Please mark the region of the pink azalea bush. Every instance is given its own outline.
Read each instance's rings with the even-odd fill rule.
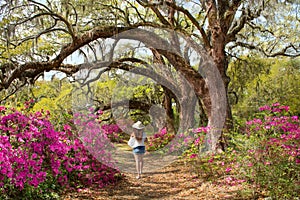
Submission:
[[[154,151],[158,150],[162,148],[166,145],[174,138],[174,134],[172,134],[168,133],[166,128],[162,128],[158,133],[156,133],[152,136],[148,137],[148,142],[149,142],[147,146],[147,150],[150,151]]]
[[[236,131],[229,134],[229,146],[225,152],[216,154],[210,154],[197,156],[199,152],[199,148],[191,148],[186,157],[190,160],[199,176],[206,178],[219,184],[225,184],[230,186],[244,184],[250,184],[252,192],[250,192],[251,198],[255,199],[261,196],[269,196],[276,199],[289,199],[299,197],[300,191],[300,177],[299,173],[300,169],[300,122],[298,116],[290,116],[288,106],[283,106],[278,103],[269,106],[267,105],[259,108],[259,112],[250,120],[249,120]]]
[[[120,128],[117,124],[105,124],[101,126],[102,132],[107,135],[108,138],[113,142],[123,142],[129,138],[125,138],[126,134],[122,134],[122,130]]]
[[[199,151],[204,142],[206,134],[208,133],[209,129],[209,127],[198,127],[200,128],[196,128],[192,130],[191,129],[192,133],[190,135],[194,136],[192,138],[188,138],[188,140],[193,140],[187,144],[191,145],[190,146],[184,153],[183,156],[189,158],[187,159],[193,160],[198,158]]]
[[[75,188],[86,187],[93,184],[101,187],[116,182],[119,172],[98,161],[86,148],[80,138],[74,136],[72,128],[66,124],[63,131],[56,131],[53,124],[49,120],[50,112],[45,112],[27,113],[13,109],[9,109],[0,105],[0,182],[1,198],[13,198],[23,196],[30,199],[33,196],[43,198],[43,195],[52,193],[64,188]],[[94,139],[98,145],[97,139]]]
[[[266,190],[272,198],[282,198],[289,199],[297,196],[300,192],[300,176],[298,172],[300,171],[300,122],[298,116],[289,116],[289,107],[280,105],[278,102],[270,106],[264,106],[259,108],[260,112],[258,116],[260,116],[246,122],[244,137],[251,142],[251,145],[247,144],[239,148],[243,153],[243,159],[241,159],[239,167],[244,169],[243,172],[247,180],[255,184],[257,191]],[[241,172],[241,170],[236,171]]]

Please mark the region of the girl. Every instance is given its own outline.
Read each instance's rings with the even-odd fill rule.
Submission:
[[[138,174],[136,178],[138,179],[141,178],[142,171],[144,162],[143,161],[143,157],[145,153],[145,146],[144,142],[148,141],[147,140],[146,133],[145,135],[144,130],[145,126],[139,121],[138,121],[132,125],[132,127],[134,130],[134,131],[131,135],[130,139],[127,144],[133,148],[133,154],[135,159],[136,165],[137,174]]]

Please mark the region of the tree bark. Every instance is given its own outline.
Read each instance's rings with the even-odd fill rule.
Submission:
[[[209,134],[206,139],[206,150],[217,152],[220,148],[224,150],[225,146],[224,141],[223,144],[220,140],[224,131],[228,131],[232,126],[232,117],[230,105],[228,99],[228,85],[230,80],[226,73],[228,67],[228,63],[227,58],[225,51],[225,47],[227,43],[226,38],[226,34],[229,28],[228,23],[223,17],[225,8],[226,5],[216,5],[215,1],[209,0],[207,4],[208,19],[209,25],[209,30],[211,33],[211,43],[210,54],[217,69],[216,71],[207,70],[208,74],[207,81],[209,89],[211,99],[212,103],[211,115],[209,115],[209,121],[208,125],[211,129]],[[217,88],[211,88],[212,85],[217,86]],[[220,112],[225,114],[225,116],[221,116]],[[223,89],[225,91],[219,91]]]
[[[173,109],[172,106],[172,97],[173,95],[171,91],[167,88],[163,86],[162,86],[164,90],[164,96],[163,103],[166,113],[166,126],[169,133],[176,133],[175,127],[174,126],[175,122]]]

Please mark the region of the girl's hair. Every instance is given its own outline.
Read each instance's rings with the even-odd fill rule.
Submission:
[[[143,131],[135,130],[134,133],[135,138],[139,141],[137,142],[141,142],[143,138]]]

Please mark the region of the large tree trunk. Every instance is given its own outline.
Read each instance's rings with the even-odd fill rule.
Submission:
[[[230,128],[232,123],[232,117],[231,110],[228,97],[228,85],[230,80],[226,73],[228,65],[227,59],[225,51],[226,41],[226,33],[228,27],[224,27],[224,23],[223,23],[221,18],[218,14],[217,7],[214,3],[214,1],[209,1],[207,6],[208,14],[208,18],[211,35],[211,45],[210,54],[216,67],[218,71],[214,71],[208,70],[207,84],[208,84],[212,105],[211,115],[209,117],[209,124],[207,125],[211,127],[210,134],[207,136],[206,145],[207,150],[215,152],[220,149],[225,149],[224,141],[221,142],[222,134]],[[225,114],[224,116],[217,112],[221,112]],[[216,88],[212,88],[212,86],[216,86]],[[219,91],[223,89],[225,91]],[[208,142],[211,141],[211,144]]]
[[[230,127],[231,127],[232,117],[230,105],[228,99],[228,87],[230,80],[226,73],[228,66],[228,62],[227,57],[225,51],[225,47],[227,43],[226,38],[227,27],[223,27],[226,25],[225,24],[220,17],[217,21],[217,8],[214,6],[212,6],[211,9],[209,16],[209,21],[211,32],[211,42],[212,44],[211,55],[216,66],[221,76],[225,89],[227,102],[226,103],[226,121],[225,128],[229,126]]]
[[[180,119],[179,126],[179,133],[182,133],[189,130],[189,129],[194,128],[195,124],[195,110],[198,99],[191,85],[187,84],[182,84],[184,85],[180,85],[182,93],[182,97],[179,100],[180,110],[179,114],[180,112],[179,121]]]
[[[175,121],[174,118],[174,114],[172,106],[172,97],[173,95],[171,91],[167,88],[163,86],[162,86],[164,90],[164,96],[163,103],[166,113],[166,125],[168,132],[172,133],[176,133],[176,131],[174,125]]]

